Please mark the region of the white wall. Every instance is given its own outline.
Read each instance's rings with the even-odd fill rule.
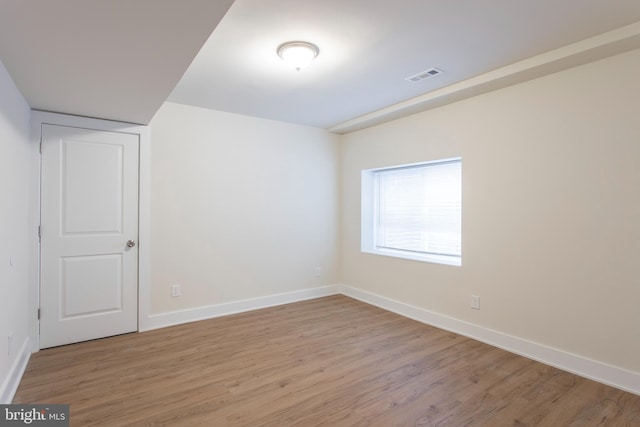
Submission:
[[[0,402],[5,403],[12,395],[19,379],[18,370],[31,349],[28,345],[29,321],[29,285],[31,263],[36,262],[32,257],[30,252],[35,230],[30,227],[33,218],[30,214],[34,167],[33,161],[36,147],[29,142],[30,127],[29,123],[30,111],[25,99],[18,90],[1,62],[0,64],[0,184],[1,188],[0,205],[0,296],[0,367]],[[9,349],[8,335],[12,335],[12,345]]]
[[[640,51],[634,51],[343,136],[343,197],[342,282],[350,286],[447,316],[640,374],[640,139]],[[463,267],[453,267],[360,253],[360,171],[364,169],[453,157],[463,157]],[[469,309],[470,294],[481,296],[481,311]]]
[[[166,102],[151,122],[151,313],[155,314],[206,306],[302,290],[336,283],[339,257],[338,224],[339,180],[338,137],[320,129],[254,118]],[[170,297],[171,284],[182,284],[183,297]],[[321,278],[315,277],[316,266],[322,268]]]

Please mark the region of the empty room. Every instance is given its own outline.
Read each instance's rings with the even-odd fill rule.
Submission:
[[[354,0],[102,0],[0,0],[0,425],[141,426],[640,426],[640,3],[636,0],[402,0],[397,2]]]

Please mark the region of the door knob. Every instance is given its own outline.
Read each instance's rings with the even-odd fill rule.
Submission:
[[[131,248],[135,246],[136,244],[137,243],[133,240],[128,240],[127,245],[127,247]]]

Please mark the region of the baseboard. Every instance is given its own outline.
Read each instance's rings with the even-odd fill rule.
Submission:
[[[26,338],[18,354],[0,390],[0,404],[11,404],[19,385],[29,360],[31,353],[30,339]]]
[[[150,315],[139,328],[140,332],[186,323],[202,320],[259,309],[306,300],[338,294],[340,288],[336,285],[331,285],[290,292],[243,300],[220,304],[172,312]]]
[[[592,380],[600,382],[640,396],[640,374],[540,344],[439,314],[428,310],[345,285],[339,285],[340,293],[350,297],[412,319],[477,340],[508,351]]]
[[[345,285],[331,285],[297,291],[167,313],[163,313],[149,316],[140,327],[140,332],[186,323],[327,296],[341,294],[421,322],[468,337],[586,378],[594,380],[640,396],[640,374],[510,335],[453,318],[372,293]],[[0,390],[0,404],[11,404],[31,355],[30,340],[26,338]]]

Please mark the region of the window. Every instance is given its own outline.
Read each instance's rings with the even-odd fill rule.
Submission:
[[[433,162],[362,171],[362,251],[371,253],[453,265],[461,265],[461,158],[455,158]]]

